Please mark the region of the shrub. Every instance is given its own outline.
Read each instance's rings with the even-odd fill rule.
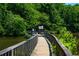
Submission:
[[[73,37],[72,33],[71,33],[68,31],[67,31],[66,27],[62,28],[61,29],[60,34],[58,36],[59,40],[70,50],[74,55],[76,51],[76,38]]]

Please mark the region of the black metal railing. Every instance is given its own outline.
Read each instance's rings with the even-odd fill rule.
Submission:
[[[13,46],[7,48],[1,51],[0,52],[0,56],[27,56],[31,55],[31,54],[37,43],[37,37],[38,35],[37,34],[31,37],[31,38],[26,41],[24,41]]]

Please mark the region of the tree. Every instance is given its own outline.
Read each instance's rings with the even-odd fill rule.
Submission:
[[[24,21],[23,18],[22,19],[19,15],[15,15],[11,13],[13,12],[8,12],[7,10],[6,14],[4,24],[5,22],[4,26],[6,34],[7,35],[21,35],[26,33],[26,26]]]

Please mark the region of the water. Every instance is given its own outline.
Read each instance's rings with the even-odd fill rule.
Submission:
[[[4,49],[8,47],[16,44],[22,41],[27,40],[23,37],[0,37],[0,50]]]

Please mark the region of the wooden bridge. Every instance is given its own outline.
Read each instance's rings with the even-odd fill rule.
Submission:
[[[34,34],[31,38],[26,41],[24,41],[13,46],[7,48],[1,51],[0,52],[0,56],[57,56],[55,55],[60,56],[71,56],[72,55],[70,51],[62,44],[61,44],[57,38],[52,34],[46,33],[48,32],[44,32],[39,34]]]

